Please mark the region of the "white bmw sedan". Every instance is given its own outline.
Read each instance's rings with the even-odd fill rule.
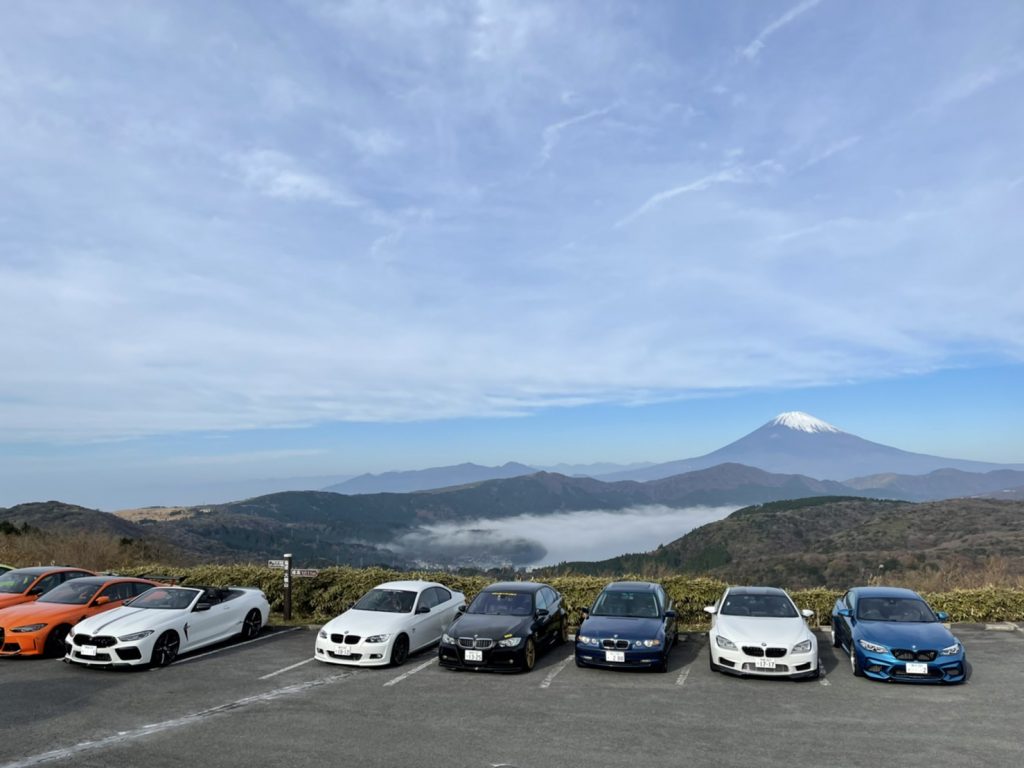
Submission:
[[[118,608],[85,619],[70,630],[65,641],[67,647],[66,662],[91,666],[131,666],[140,665],[167,666],[181,653],[195,650],[237,636],[247,639],[255,637],[269,618],[269,606],[265,594],[257,588],[161,587],[152,588]]]
[[[715,671],[740,675],[754,675],[796,678],[817,678],[819,674],[817,639],[805,620],[814,614],[809,610],[799,611],[790,597],[784,590],[768,587],[729,587],[714,606],[707,606],[704,610],[712,615],[712,625],[709,632],[710,668]]]
[[[402,665],[410,653],[437,643],[465,602],[464,594],[450,589],[438,583],[421,581],[396,581],[382,584],[367,593],[350,609],[325,624],[318,634],[315,646],[315,659],[329,663],[366,666]]]

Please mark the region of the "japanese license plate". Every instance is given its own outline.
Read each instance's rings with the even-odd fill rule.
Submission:
[[[763,658],[759,658],[755,660],[755,668],[759,669],[763,669],[774,670],[776,667],[776,661],[773,659]]]
[[[466,661],[483,662],[483,652],[480,650],[466,650],[464,657]]]
[[[624,651],[606,651],[605,654],[607,662],[625,662],[625,655]]]
[[[95,657],[97,654],[97,647],[90,645],[84,645],[80,647],[80,655],[82,656]]]
[[[928,665],[925,663],[908,663],[906,665],[906,674],[928,674]]]
[[[349,656],[353,654],[352,646],[348,645],[340,645],[337,650],[338,654],[344,656]]]

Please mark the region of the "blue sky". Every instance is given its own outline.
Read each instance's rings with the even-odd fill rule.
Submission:
[[[99,506],[183,501],[190,483],[227,478],[336,475],[453,463],[670,460],[712,451],[786,410],[804,410],[864,437],[911,450],[995,461],[1024,462],[1024,6],[1017,2],[568,2],[338,3],[310,2],[6,2],[0,10],[0,460],[0,505],[50,497]]]

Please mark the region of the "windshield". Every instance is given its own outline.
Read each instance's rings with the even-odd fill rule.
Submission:
[[[936,622],[937,618],[926,603],[922,600],[915,598],[891,597],[866,597],[859,600],[857,618],[861,620],[872,621],[903,622]]]
[[[408,613],[412,611],[417,593],[412,591],[379,589],[374,589],[367,593],[355,604],[354,609],[358,610],[397,613]]]
[[[199,593],[198,590],[174,588],[153,588],[145,592],[130,603],[132,608],[160,609],[175,609],[180,610],[188,608]]]
[[[20,573],[17,571],[8,571],[0,576],[0,593],[5,593],[12,594],[23,593],[38,577],[39,573]]]
[[[638,618],[656,618],[660,616],[659,608],[654,594],[647,592],[605,591],[600,594],[595,603],[591,612],[591,616],[608,616]]]
[[[94,583],[83,583],[77,579],[66,582],[39,598],[38,603],[53,603],[75,605],[83,605],[89,602],[102,585]]]
[[[468,613],[477,614],[496,615],[529,616],[533,611],[533,601],[531,593],[521,592],[489,592],[485,591],[477,595],[468,609]]]
[[[792,602],[787,596],[780,594],[729,594],[720,610],[720,615],[759,617],[784,618],[794,618],[800,616]]]

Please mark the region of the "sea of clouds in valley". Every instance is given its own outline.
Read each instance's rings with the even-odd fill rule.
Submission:
[[[402,555],[422,562],[433,563],[492,565],[510,563],[519,566],[553,565],[563,561],[600,560],[627,553],[650,551],[683,535],[694,528],[723,518],[735,510],[737,506],[674,508],[658,505],[649,505],[617,510],[590,510],[541,515],[530,514],[500,519],[482,519],[434,524],[421,527],[398,538],[388,546]]]

